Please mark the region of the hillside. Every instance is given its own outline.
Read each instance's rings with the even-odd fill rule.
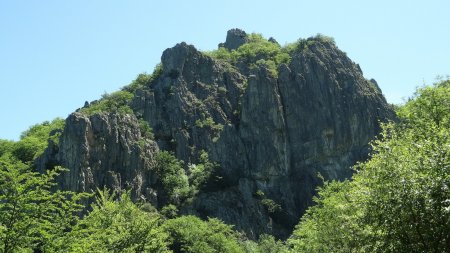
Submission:
[[[201,218],[216,217],[242,231],[251,239],[263,234],[272,234],[279,238],[287,238],[302,215],[311,204],[316,187],[321,183],[320,175],[327,180],[344,180],[352,175],[351,165],[368,157],[369,143],[380,131],[380,122],[394,119],[394,114],[374,80],[365,79],[359,66],[338,49],[331,38],[319,35],[281,47],[273,38],[267,40],[259,35],[234,29],[229,31],[225,42],[220,44],[218,51],[202,52],[183,42],[163,52],[160,63],[152,75],[142,74],[130,85],[97,101],[86,104],[67,118],[59,139],[50,141],[46,150],[36,161],[36,166],[42,173],[58,164],[70,170],[59,177],[58,182],[61,189],[79,192],[95,192],[97,188],[130,189],[133,201],[146,201],[159,210],[176,207],[181,214],[191,214]]]

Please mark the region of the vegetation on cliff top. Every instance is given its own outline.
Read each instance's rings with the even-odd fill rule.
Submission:
[[[292,58],[293,52],[306,49],[318,42],[335,44],[334,39],[330,37],[321,34],[317,34],[316,36],[305,39],[300,39],[293,43],[281,46],[276,42],[265,39],[261,34],[251,33],[253,34],[247,35],[247,42],[235,50],[229,50],[223,47],[220,47],[216,50],[204,53],[213,58],[226,62],[225,63],[235,66],[241,64],[247,65],[251,69],[256,67],[263,66],[268,69],[272,76],[277,77],[278,75],[278,66],[281,64],[289,64]]]

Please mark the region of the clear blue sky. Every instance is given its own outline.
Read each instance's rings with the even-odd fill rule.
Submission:
[[[260,0],[256,1],[233,0],[223,1],[173,1],[76,0],[71,1],[49,0],[5,0],[0,2],[0,138],[17,140],[21,132],[33,124],[59,117],[65,117],[86,102],[99,98],[104,92],[112,92],[127,84],[142,72],[151,72],[160,59],[162,51],[182,41],[195,45],[199,50],[212,50],[225,40],[227,29],[240,28],[248,32],[262,33],[266,37],[274,36],[281,44],[320,33],[334,37],[340,49],[346,52],[350,58],[361,66],[366,78],[376,78],[389,103],[398,103],[412,94],[416,86],[434,83],[436,75],[450,75],[450,1],[440,0],[380,1],[311,1]]]

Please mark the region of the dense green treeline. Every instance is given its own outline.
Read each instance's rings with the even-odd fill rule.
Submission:
[[[286,242],[279,241],[268,235],[262,235],[258,241],[250,240],[231,226],[213,218],[202,220],[193,216],[179,216],[176,206],[192,197],[206,185],[215,165],[209,161],[206,151],[200,154],[200,164],[190,166],[188,175],[183,169],[181,162],[168,152],[161,152],[157,158],[156,173],[161,177],[164,193],[167,197],[166,206],[159,211],[148,203],[133,203],[127,191],[115,192],[105,189],[91,194],[67,192],[55,189],[55,177],[65,169],[58,167],[44,174],[34,171],[33,161],[42,154],[49,141],[56,144],[64,126],[64,121],[60,119],[36,125],[23,133],[19,142],[0,140],[0,252],[218,252],[450,252],[450,79],[428,87],[420,88],[410,100],[397,109],[399,121],[383,125],[382,135],[374,142],[370,159],[355,166],[355,173],[352,179],[342,182],[324,182],[315,199],[316,205],[310,207]],[[127,113],[121,110],[130,98],[126,90],[108,97],[84,113],[96,113],[109,106],[114,106],[113,111]],[[148,76],[141,76],[142,80],[134,85],[143,85],[149,81]],[[86,213],[80,217],[81,211],[87,209]],[[111,96],[118,96],[119,100],[113,100]]]

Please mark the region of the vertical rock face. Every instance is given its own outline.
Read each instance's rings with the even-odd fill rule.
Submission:
[[[61,165],[71,170],[69,173],[64,173],[59,179],[60,186],[64,189],[82,192],[95,192],[97,188],[108,187],[114,189],[130,189],[134,198],[140,197],[150,200],[155,200],[155,193],[150,187],[155,181],[155,177],[151,170],[154,163],[153,155],[159,151],[156,143],[142,138],[137,120],[134,115],[107,114],[96,114],[90,117],[77,113],[73,113],[66,120],[66,126],[60,140],[59,145],[49,145],[44,155],[37,161],[38,169],[42,171],[53,165]]]
[[[238,230],[244,230],[251,238],[263,233],[273,234],[282,238],[288,235],[308,206],[312,204],[312,197],[319,182],[318,173],[328,179],[344,179],[351,176],[351,165],[367,157],[369,141],[379,132],[379,121],[385,121],[394,117],[376,83],[368,81],[364,78],[359,66],[355,64],[331,42],[316,40],[305,49],[300,48],[290,53],[292,59],[289,64],[279,64],[276,76],[263,66],[249,68],[238,64],[234,67],[199,52],[193,46],[181,43],[163,52],[162,59],[163,73],[145,88],[136,91],[131,106],[134,112],[150,124],[154,131],[156,143],[151,141],[139,144],[141,137],[135,116],[99,115],[88,117],[76,113],[69,116],[64,133],[61,138],[59,149],[50,147],[38,163],[42,168],[51,164],[62,164],[71,170],[60,183],[68,189],[83,191],[104,185],[116,187],[131,184],[136,197],[143,195],[146,199],[157,198],[153,168],[153,156],[159,149],[173,151],[177,158],[188,164],[197,162],[201,150],[207,151],[211,160],[218,163],[217,175],[220,180],[202,189],[191,203],[181,207],[182,212],[195,214],[201,217],[213,216],[235,225]],[[230,30],[223,48],[234,49],[247,42],[245,32],[238,30]]]
[[[246,43],[248,41],[247,39],[247,35],[245,31],[238,29],[232,29],[227,32],[226,42],[225,43],[221,43],[220,42],[219,47],[223,47],[229,50],[234,50],[238,48],[242,45]]]

